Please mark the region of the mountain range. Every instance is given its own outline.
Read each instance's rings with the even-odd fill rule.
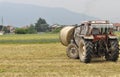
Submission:
[[[40,17],[46,19],[46,20],[48,23],[49,24],[60,24],[65,25],[78,24],[83,21],[89,20],[93,20],[97,18],[90,16],[89,16],[82,13],[79,13],[73,12],[64,8],[60,8],[56,7],[57,8],[47,7],[40,6],[28,4],[9,3],[5,2],[1,2],[0,5],[0,17],[1,19],[0,24],[2,24],[2,23],[6,25],[21,26],[23,26],[36,23],[37,21]]]

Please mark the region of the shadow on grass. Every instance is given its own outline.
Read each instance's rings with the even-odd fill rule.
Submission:
[[[106,61],[105,59],[103,60],[92,60],[91,63],[112,63],[110,62],[116,63],[120,63],[120,59],[119,59],[116,61]]]

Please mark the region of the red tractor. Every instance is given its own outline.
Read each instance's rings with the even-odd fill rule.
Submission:
[[[67,55],[69,58],[78,59],[79,57],[80,61],[81,61],[85,63],[89,63],[90,62],[92,58],[98,58],[103,57],[108,61],[117,61],[119,56],[119,49],[118,40],[116,36],[114,35],[113,30],[113,24],[112,24],[107,21],[88,21],[83,23],[79,26],[71,26],[65,27],[61,30],[60,35],[60,40],[63,45],[67,46]]]

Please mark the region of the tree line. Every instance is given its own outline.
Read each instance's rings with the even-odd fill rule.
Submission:
[[[16,34],[32,34],[40,32],[49,32],[49,25],[46,21],[45,19],[41,18],[39,18],[37,22],[35,24],[31,24],[28,28],[16,28],[15,31]]]

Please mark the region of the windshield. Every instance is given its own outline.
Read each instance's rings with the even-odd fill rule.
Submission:
[[[92,30],[92,34],[95,35],[100,34],[100,30],[97,28],[93,28]]]
[[[93,28],[92,31],[93,36],[94,35],[101,34],[113,34],[113,29],[111,28]]]
[[[91,25],[92,29],[92,33],[93,35],[102,34],[112,34],[113,32],[113,25],[111,24],[93,24]]]

